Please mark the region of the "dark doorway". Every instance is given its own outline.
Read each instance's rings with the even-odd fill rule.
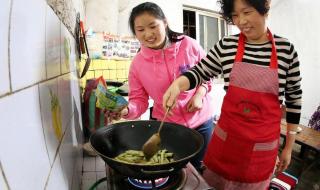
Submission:
[[[196,15],[194,11],[183,10],[183,28],[184,34],[185,34],[195,39],[196,39]]]

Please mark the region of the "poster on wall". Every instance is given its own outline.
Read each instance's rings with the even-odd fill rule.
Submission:
[[[108,34],[104,33],[103,37],[102,56],[100,56],[104,59],[130,59],[135,56],[140,46],[139,42],[134,38],[130,37],[121,37],[116,35]]]
[[[139,50],[140,48],[140,44],[138,40],[131,40],[130,43],[131,43],[130,46],[130,56],[133,57],[134,57]]]
[[[129,60],[133,58],[136,54],[139,48],[140,48],[140,44],[138,40],[132,37],[122,36],[101,32],[94,32],[90,29],[88,29],[86,33],[86,37],[88,45],[88,49],[90,53],[90,57],[93,59],[104,59],[125,60]]]
[[[62,115],[61,108],[58,96],[50,89],[51,105],[51,110],[52,122],[52,126],[54,130],[55,135],[58,141],[61,141],[62,139],[63,134],[62,125],[62,118],[61,113]]]

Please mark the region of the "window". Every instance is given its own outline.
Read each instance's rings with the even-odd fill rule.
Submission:
[[[184,34],[185,34],[195,39],[196,39],[196,15],[194,11],[183,10],[183,28]]]
[[[185,34],[195,39],[199,42],[207,53],[223,36],[227,35],[227,25],[225,20],[221,16],[221,15],[214,12],[205,11],[188,7],[184,7],[183,14],[183,29]]]

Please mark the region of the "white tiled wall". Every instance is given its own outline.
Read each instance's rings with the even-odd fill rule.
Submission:
[[[80,189],[82,166],[82,152],[83,136],[81,120],[81,111],[79,81],[76,69],[75,39],[44,0],[16,0],[12,1],[8,0],[1,3],[0,10],[0,89],[0,182],[0,190],[24,190],[28,189],[37,190],[48,189],[57,190]],[[53,128],[50,90],[58,97],[60,103],[62,120],[62,139],[58,139]],[[64,37],[69,38],[69,63],[65,65],[66,55],[64,51]],[[81,0],[74,0],[78,5],[84,2]]]
[[[77,71],[71,73],[71,90],[73,93],[73,101],[72,106],[73,104],[72,110],[76,110],[81,110],[81,101],[79,97],[81,93],[80,88],[80,83],[77,77]],[[78,118],[77,118],[81,128],[82,130],[82,118],[81,111],[79,112],[79,114]]]
[[[10,61],[12,86],[13,90],[17,90],[38,82],[45,79],[45,56],[45,34],[46,2],[42,0],[31,0],[27,1],[23,0],[15,0],[13,3],[11,20],[10,43]]]
[[[60,159],[62,167],[63,172],[68,183],[68,189],[71,189],[73,174],[74,169],[75,165],[74,157],[75,155],[76,146],[73,145],[73,141],[72,137],[71,132],[74,127],[72,120],[70,120],[69,127],[66,129],[64,137],[62,142],[61,147],[59,150]]]
[[[54,158],[58,148],[59,142],[55,134],[54,129],[52,122],[52,117],[51,106],[50,102],[51,102],[50,90],[52,94],[57,95],[58,93],[58,82],[57,78],[56,78],[40,84],[39,86],[40,96],[41,112],[43,128],[45,138],[47,145],[48,154],[49,154],[50,163],[53,164]]]
[[[72,155],[77,159],[73,162],[75,163],[73,172],[72,185],[72,190],[80,190],[82,175],[83,159],[82,144],[76,143],[78,144],[73,144],[74,152],[75,155]],[[83,142],[82,136],[82,134],[80,138],[76,135],[78,141],[76,142]],[[74,131],[77,133],[79,130],[78,131],[76,126]],[[75,136],[73,134],[72,138],[73,140]],[[74,121],[78,120],[74,118]],[[75,126],[77,125],[75,121]],[[75,142],[74,139],[73,142]],[[78,126],[79,128],[79,125]]]
[[[70,78],[70,74],[66,74],[59,77],[58,78],[58,96],[60,103],[62,115],[62,124],[63,132],[64,132],[69,124],[68,124],[72,115],[72,102]]]
[[[61,27],[61,35],[60,42],[61,48],[60,46],[61,54],[61,67],[63,75],[65,73],[71,72],[70,71],[70,65],[71,43],[71,36],[69,32],[65,26],[63,24]]]
[[[76,52],[77,50],[75,45],[73,44],[76,44],[75,40],[71,34],[69,35],[70,43],[70,59],[69,57],[70,61],[70,72],[72,72],[76,71],[78,63],[75,61],[79,61],[78,60],[76,56]]]
[[[61,25],[60,21],[56,15],[50,7],[47,7],[46,18],[46,70],[47,78],[51,78],[57,76],[61,74],[60,55],[60,30],[61,32],[60,25]]]
[[[9,69],[8,60],[8,39],[9,23],[10,2],[12,1],[9,0],[1,2],[0,11],[0,21],[1,25],[0,30],[0,77],[0,97],[3,93],[4,94],[9,92],[9,72],[8,67]]]
[[[4,98],[0,99],[0,104],[1,126],[5,129],[1,134],[0,142],[1,160],[3,168],[11,188],[14,189],[42,189],[45,185],[47,176],[49,173],[50,165],[45,142],[43,135],[39,102],[39,97],[38,86],[34,86],[23,91]]]
[[[49,179],[48,183],[46,187],[47,190],[68,190],[68,183],[65,178],[63,173],[61,172],[62,170],[61,161],[60,163],[59,154],[57,159],[54,164],[51,172],[51,176]]]

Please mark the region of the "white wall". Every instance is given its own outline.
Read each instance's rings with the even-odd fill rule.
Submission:
[[[183,5],[192,6],[198,8],[205,9],[218,12],[220,11],[219,4],[218,5],[217,0],[196,0],[198,1],[192,0],[182,0]]]
[[[8,45],[9,25],[10,5],[11,1],[5,1],[1,3],[0,10],[0,22],[2,26],[1,25],[0,36],[0,82],[0,96],[3,94],[7,93],[10,89],[9,74],[8,53]]]
[[[128,0],[88,0],[85,2],[86,8],[86,28],[91,27],[94,31],[99,32],[106,32],[123,36],[132,35],[129,29],[128,23],[128,19],[131,11],[133,7],[141,3],[145,2],[145,0],[134,0],[136,1]],[[168,20],[169,25],[172,30],[179,32],[183,32],[183,9],[183,5],[197,7],[203,9],[207,9],[215,11],[219,11],[217,1],[215,0],[200,0],[196,1],[188,0],[150,0],[157,4],[161,7],[165,14]]]
[[[130,13],[133,7],[145,1],[143,0],[137,0],[133,1],[127,0],[88,0],[85,2],[86,10],[86,28],[92,28],[96,32],[105,32],[117,35],[125,36],[132,35],[129,29],[128,21]],[[180,0],[173,1],[165,0],[155,0],[154,2],[158,4],[163,10],[168,19],[169,24],[172,29],[178,31],[182,31],[182,5]],[[180,19],[174,19],[178,17]]]
[[[85,27],[87,28],[91,27],[94,31],[99,32],[105,32],[115,34],[117,34],[117,30],[119,15],[118,6],[119,8],[118,0],[86,0],[85,3],[86,16],[86,20]]]
[[[319,16],[320,1],[310,0],[282,0],[280,1],[275,1],[271,8],[269,19],[269,25],[272,31],[277,34],[287,38],[293,43],[298,53],[300,64],[302,79],[303,99],[301,124],[306,125],[312,114],[320,103],[320,40],[319,36],[320,30],[320,24],[318,20]]]
[[[150,1],[153,2],[159,5],[162,9],[168,20],[169,26],[172,30],[179,32],[183,32],[183,15],[182,4],[181,0],[154,0]],[[131,33],[129,30],[128,21],[130,13],[132,9],[132,8],[141,3],[145,2],[145,0],[137,0],[133,1],[127,0],[120,0],[119,3],[120,8],[119,11],[119,15],[118,34],[121,35],[131,35]]]
[[[40,0],[12,0],[1,2],[0,11],[0,37],[1,41],[0,50],[0,146],[0,189],[23,190],[27,189],[38,190],[79,190],[82,170],[82,131],[79,82],[78,75],[76,68],[77,64],[76,57],[75,40],[70,32],[49,5],[49,1]],[[55,6],[74,9],[84,15],[80,8],[83,4],[82,0],[73,0],[74,8],[68,0],[68,7],[64,4],[57,5],[57,1],[50,1]],[[58,97],[60,108],[56,113],[52,111],[53,106],[50,91]],[[75,19],[74,14],[68,14],[68,23],[73,23]],[[58,137],[56,129],[58,125],[61,130]],[[63,3],[67,1],[58,1]]]

